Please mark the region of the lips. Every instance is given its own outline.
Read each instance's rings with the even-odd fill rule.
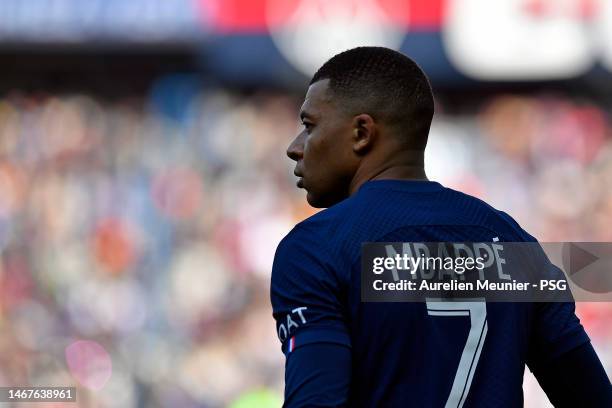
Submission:
[[[297,187],[299,188],[303,188],[303,177],[301,173],[299,171],[295,170],[294,171],[294,175],[299,178],[296,183]]]

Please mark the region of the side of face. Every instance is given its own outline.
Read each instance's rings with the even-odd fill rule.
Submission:
[[[299,177],[298,186],[307,190],[307,202],[315,208],[323,208],[331,206],[348,197],[350,185],[359,164],[359,158],[353,151],[353,130],[352,118],[336,106],[328,91],[329,80],[322,80],[310,85],[301,108],[300,116],[304,128],[291,143],[287,150],[287,154],[291,159],[296,161],[295,175]]]

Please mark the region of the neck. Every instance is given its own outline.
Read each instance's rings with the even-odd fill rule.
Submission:
[[[397,154],[393,157],[383,161],[382,164],[371,166],[365,164],[359,167],[352,180],[349,189],[349,196],[358,191],[361,186],[367,181],[376,180],[392,179],[399,180],[419,180],[424,181],[428,180],[424,168],[424,160],[422,151],[405,151],[400,154]]]

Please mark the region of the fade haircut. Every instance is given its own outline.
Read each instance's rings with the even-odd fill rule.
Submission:
[[[433,93],[429,82],[425,74],[413,60],[401,53],[384,47],[358,47],[337,54],[320,67],[311,80],[310,85],[320,80],[329,79],[329,92],[332,99],[337,102],[338,107],[351,115],[366,113],[388,126],[413,149],[425,149],[434,111]]]

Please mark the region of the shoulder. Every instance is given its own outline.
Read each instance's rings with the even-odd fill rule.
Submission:
[[[481,199],[459,191],[448,188],[446,188],[447,192],[455,197],[458,204],[455,210],[461,213],[461,217],[464,222],[486,229],[497,234],[502,241],[514,241],[519,242],[526,241],[531,242],[537,240],[520,226],[518,222],[511,216],[507,213],[494,207],[490,204]]]
[[[279,245],[279,249],[283,249],[298,246],[323,249],[327,249],[333,252],[332,246],[337,243],[338,233],[342,233],[346,225],[354,221],[353,213],[355,213],[355,208],[359,201],[354,197],[350,197],[333,206],[322,210],[305,219],[297,224],[281,241]]]
[[[331,240],[324,240],[325,234],[321,229],[312,223],[301,222],[294,227],[280,242],[277,247],[274,259],[273,271],[287,265],[313,266],[317,264],[328,264],[331,258],[328,254],[327,244]]]
[[[321,244],[321,239],[324,234],[321,230],[311,223],[306,223],[303,221],[295,226],[279,243],[276,252],[276,257],[290,255],[288,256],[296,255],[296,252],[303,253],[301,252],[309,253],[316,252],[323,248]]]
[[[339,277],[339,269],[327,246],[327,242],[332,240],[323,240],[322,236],[317,231],[302,225],[296,225],[278,245],[274,258],[271,275],[271,293],[273,297],[273,303],[280,297],[302,299],[320,295],[330,290],[335,291],[346,281]]]
[[[347,278],[346,273],[340,272],[345,270],[346,257],[342,255],[342,249],[346,240],[345,225],[351,217],[347,218],[346,203],[350,198],[334,206],[319,212],[297,224],[280,242],[276,250],[272,271],[272,280],[285,279],[290,277],[301,280],[312,278],[337,282],[344,282]]]

